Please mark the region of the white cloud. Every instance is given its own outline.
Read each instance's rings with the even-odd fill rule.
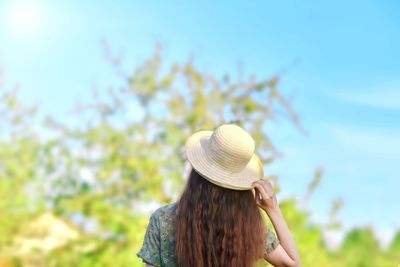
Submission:
[[[361,127],[357,128],[352,126],[346,126],[344,125],[331,123],[331,124],[326,125],[335,140],[338,144],[350,150],[358,153],[362,152],[368,155],[395,157],[400,157],[400,129],[376,129],[369,127]]]
[[[335,250],[339,249],[344,239],[345,235],[346,234],[342,231],[333,231],[325,230],[327,231],[323,231],[323,236],[325,241],[326,241],[328,248],[332,250]]]
[[[372,89],[368,89],[360,91],[355,92],[353,91],[341,92],[333,94],[333,97],[339,100],[355,104],[364,105],[369,107],[386,109],[395,110],[400,110],[400,84],[390,83]]]
[[[389,247],[393,240],[396,233],[396,229],[394,228],[378,228],[374,230],[374,232],[378,240],[380,245],[383,249],[387,249]]]

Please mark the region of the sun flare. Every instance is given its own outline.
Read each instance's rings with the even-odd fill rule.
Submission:
[[[36,4],[32,2],[27,2],[21,1],[23,2],[16,1],[16,3],[9,8],[7,19],[8,25],[9,30],[13,32],[14,34],[23,36],[24,37],[35,35],[40,31],[42,19],[42,13],[40,7]]]

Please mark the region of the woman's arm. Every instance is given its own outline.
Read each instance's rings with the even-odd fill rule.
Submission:
[[[271,183],[266,180],[260,180],[253,183],[257,193],[255,195],[258,206],[266,212],[272,223],[277,234],[280,244],[275,250],[270,253],[265,255],[265,259],[274,266],[281,267],[301,267],[299,254],[286,222],[279,207],[276,196]]]

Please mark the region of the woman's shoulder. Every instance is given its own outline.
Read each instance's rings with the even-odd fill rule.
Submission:
[[[155,266],[176,266],[174,263],[174,247],[175,243],[172,219],[175,203],[169,203],[171,204],[164,205],[158,208],[151,213],[150,220],[146,232],[142,248],[141,247],[140,251],[136,254],[145,261]]]
[[[151,215],[152,218],[157,220],[160,221],[164,221],[172,219],[174,211],[176,206],[176,202],[172,202],[174,203],[167,204],[160,207],[155,210]]]

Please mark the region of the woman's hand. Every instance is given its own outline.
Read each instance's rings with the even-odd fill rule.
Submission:
[[[277,209],[279,209],[279,207],[274,189],[272,183],[265,179],[260,179],[260,180],[253,182],[253,184],[255,191],[255,197],[257,205],[266,212],[268,213]]]
[[[286,222],[279,207],[273,185],[269,181],[262,179],[253,183],[255,191],[255,197],[257,205],[267,213],[273,225],[278,236],[279,242],[280,243],[275,250],[270,253],[265,255],[265,259],[274,266],[290,266],[297,267],[301,266],[299,254]]]

